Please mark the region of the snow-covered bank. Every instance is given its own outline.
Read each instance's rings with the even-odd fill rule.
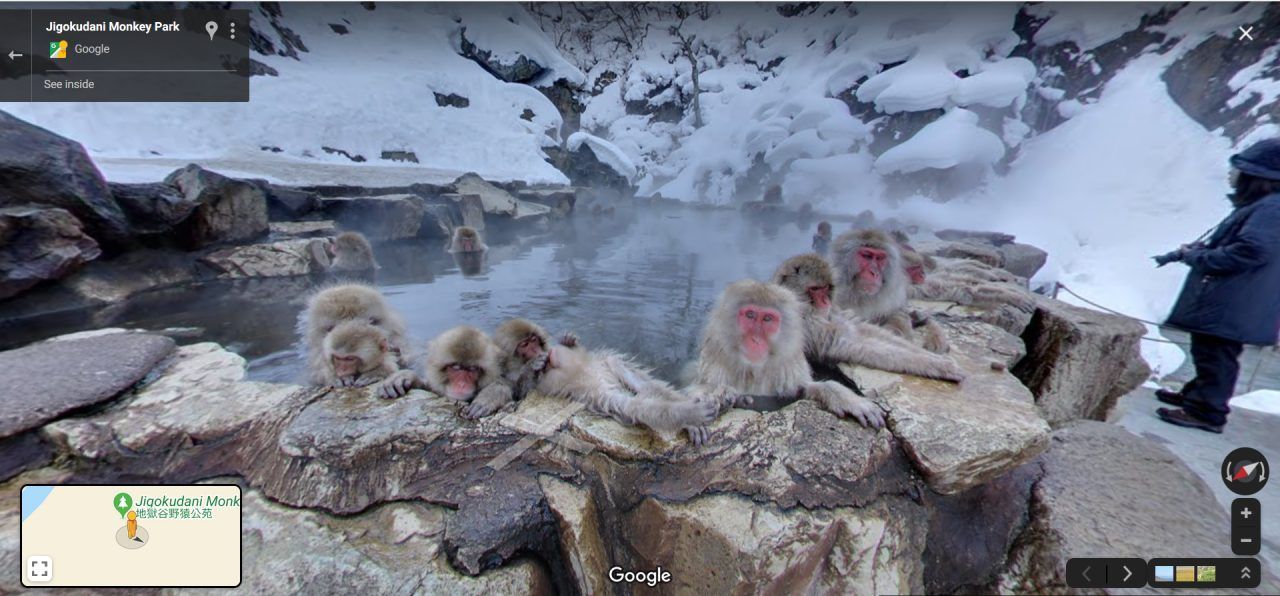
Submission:
[[[1139,58],[1112,79],[1099,100],[1056,128],[1025,142],[1008,175],[995,180],[986,190],[968,198],[943,204],[921,199],[904,204],[902,213],[940,227],[970,227],[1006,231],[1049,252],[1049,262],[1040,274],[1041,281],[1060,281],[1084,297],[1113,309],[1148,321],[1162,321],[1176,297],[1187,269],[1177,264],[1157,269],[1150,257],[1194,240],[1229,212],[1227,174],[1231,146],[1226,139],[1202,128],[1172,102],[1158,79],[1169,60],[1150,55]],[[1159,342],[1144,342],[1144,354],[1158,376],[1176,370],[1185,356],[1177,346]],[[1081,303],[1064,292],[1062,300]]]

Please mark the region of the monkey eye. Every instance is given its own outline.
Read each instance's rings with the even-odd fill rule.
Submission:
[[[775,318],[773,315],[769,314],[765,314],[763,317],[763,321],[766,322],[773,322]]]
[[[375,317],[371,317],[369,320],[370,324],[375,326],[379,326],[381,322],[379,318]]]
[[[750,319],[754,320],[756,317],[756,312],[753,310],[748,310],[746,313],[747,318]]]

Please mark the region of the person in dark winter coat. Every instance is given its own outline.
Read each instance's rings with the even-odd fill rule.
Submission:
[[[1257,143],[1230,159],[1236,179],[1231,200],[1235,208],[1217,227],[1207,241],[1186,245],[1171,253],[1155,258],[1159,265],[1180,261],[1192,269],[1166,324],[1191,332],[1191,354],[1197,375],[1178,392],[1157,390],[1157,399],[1179,408],[1158,408],[1157,415],[1168,423],[1221,433],[1229,412],[1228,400],[1232,397],[1239,372],[1239,357],[1245,344],[1274,346],[1280,333],[1280,138]]]

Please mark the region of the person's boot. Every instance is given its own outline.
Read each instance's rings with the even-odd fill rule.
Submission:
[[[1165,422],[1179,426],[1198,429],[1209,432],[1221,434],[1225,425],[1216,425],[1199,419],[1182,409],[1164,408],[1158,408],[1156,411],[1157,416]]]
[[[1155,396],[1160,402],[1175,406],[1181,407],[1184,403],[1184,395],[1179,391],[1174,391],[1164,388],[1155,390]]]

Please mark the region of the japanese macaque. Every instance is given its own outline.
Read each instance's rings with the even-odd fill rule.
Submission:
[[[459,403],[471,402],[487,387],[497,381],[499,374],[499,357],[497,349],[490,338],[478,329],[468,326],[458,326],[445,331],[428,343],[423,364],[423,378],[410,371],[401,371],[391,376],[380,386],[379,391],[382,396],[392,398],[402,396],[413,388],[425,389]]]
[[[373,250],[368,240],[361,233],[348,231],[340,234],[334,238],[331,246],[333,255],[330,270],[338,272],[349,271],[368,271],[380,268],[374,257]]]
[[[856,320],[831,308],[831,295],[834,288],[833,275],[829,264],[817,254],[802,254],[783,261],[773,278],[773,282],[791,291],[800,300],[800,310],[804,325],[804,354],[810,362],[824,365],[857,364],[888,371],[958,382],[965,378],[958,366],[949,358],[929,352],[883,328]]]
[[[529,364],[546,353],[551,345],[551,337],[541,326],[524,319],[515,318],[505,321],[495,330],[493,341],[497,355],[497,369],[499,376],[490,384],[483,388],[480,392],[461,412],[464,417],[474,419],[491,415],[510,403],[524,398],[536,385],[545,367],[543,363]],[[560,340],[563,345],[576,346],[577,338],[571,333],[565,333]]]
[[[391,350],[386,333],[381,329],[365,322],[352,320],[338,324],[324,339],[324,384],[331,387],[364,387],[383,380],[399,369],[396,356]]]
[[[459,226],[454,232],[448,250],[452,253],[476,253],[486,251],[488,247],[483,241],[479,233],[476,229],[469,226]]]
[[[313,384],[322,385],[327,383],[328,362],[324,347],[325,337],[341,323],[351,321],[365,323],[378,328],[385,333],[389,351],[394,355],[400,367],[404,367],[407,344],[404,325],[398,316],[390,309],[382,295],[374,288],[363,284],[344,284],[323,289],[311,297],[300,319],[299,330],[304,340],[307,357],[307,371]]]
[[[705,426],[714,419],[719,410],[719,404],[685,396],[626,356],[607,350],[589,351],[577,344],[576,336],[568,335],[557,345],[551,345],[547,332],[528,320],[514,319],[502,323],[495,334],[503,357],[508,381],[515,384],[517,394],[528,388],[544,394],[580,402],[592,410],[628,424],[641,424],[655,429],[671,431],[685,429],[694,445],[703,443],[709,434]]]
[[[686,390],[691,394],[708,398],[724,406],[749,405],[755,396],[798,397],[813,399],[839,417],[852,416],[865,426],[880,428],[884,424],[883,414],[878,406],[834,381],[815,382],[805,355],[805,331],[800,302],[790,290],[778,285],[743,279],[728,286],[721,296],[704,327],[694,383]]]
[[[830,223],[826,221],[822,221],[817,224],[817,229],[812,239],[812,249],[815,253],[825,256],[829,251],[832,238],[832,228]]]
[[[908,296],[908,283],[903,271],[901,253],[897,244],[884,232],[873,229],[847,231],[835,240],[831,257],[833,268],[837,274],[834,302],[838,307],[850,310],[860,318],[891,329],[905,337],[911,337],[910,319],[906,311]]]

